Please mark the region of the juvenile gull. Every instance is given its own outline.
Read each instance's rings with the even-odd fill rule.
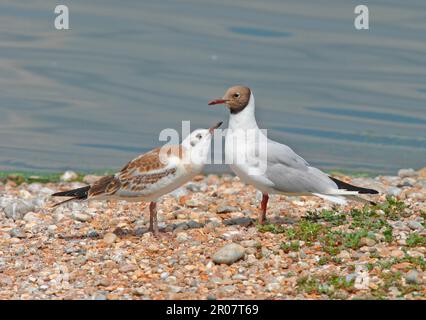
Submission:
[[[303,195],[314,195],[341,205],[347,204],[346,199],[350,199],[365,202],[370,202],[358,196],[360,194],[378,194],[376,190],[353,186],[330,176],[316,168],[311,166],[288,146],[269,139],[258,127],[255,116],[255,101],[253,93],[248,87],[240,86],[235,86],[228,89],[222,98],[211,101],[208,105],[225,104],[230,109],[229,128],[226,134],[225,151],[225,157],[233,161],[229,166],[244,183],[251,184],[261,191],[263,195],[259,217],[259,223],[264,224],[266,217],[267,205],[270,194]],[[259,167],[266,168],[259,172]]]
[[[200,173],[204,165],[207,161],[211,143],[212,132],[222,124],[222,121],[209,129],[199,129],[194,131],[179,145],[168,145],[157,148],[136,158],[128,163],[122,170],[113,175],[103,177],[91,185],[76,189],[53,194],[52,196],[69,197],[72,198],[54,205],[56,206],[74,200],[102,200],[113,199],[137,202],[150,202],[150,219],[149,230],[157,236],[159,235],[157,220],[156,199],[178,188]]]

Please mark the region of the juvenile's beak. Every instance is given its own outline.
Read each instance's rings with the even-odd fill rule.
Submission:
[[[215,125],[213,127],[209,128],[209,133],[212,134],[214,130],[220,127],[223,123],[221,120],[220,122],[219,122]]]
[[[228,102],[228,100],[224,99],[220,98],[222,99],[216,99],[209,102],[208,105],[224,104]]]

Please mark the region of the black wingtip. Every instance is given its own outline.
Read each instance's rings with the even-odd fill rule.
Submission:
[[[332,180],[335,182],[339,189],[344,189],[350,191],[358,191],[360,195],[361,194],[379,194],[379,192],[377,190],[355,186],[337,179],[330,176],[329,176],[331,180]]]

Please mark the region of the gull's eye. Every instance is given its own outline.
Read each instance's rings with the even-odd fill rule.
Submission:
[[[196,138],[201,139],[202,137],[202,135],[201,134],[197,134],[196,137]]]
[[[236,98],[239,98],[240,97],[240,93],[238,92],[234,94],[235,99]]]

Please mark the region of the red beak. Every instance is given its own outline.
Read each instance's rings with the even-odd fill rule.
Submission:
[[[211,101],[207,104],[210,105],[223,104],[227,103],[228,100],[222,99],[216,99]]]

